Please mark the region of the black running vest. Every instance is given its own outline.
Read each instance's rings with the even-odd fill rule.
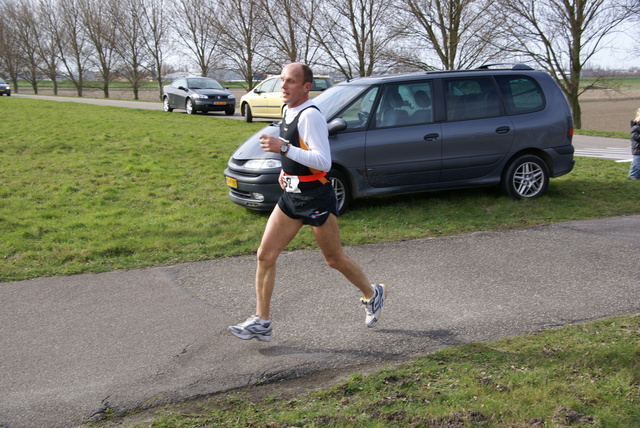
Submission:
[[[305,143],[300,137],[298,129],[298,122],[302,112],[309,108],[314,108],[319,110],[316,105],[312,105],[302,110],[301,110],[291,123],[287,124],[283,118],[280,125],[280,131],[279,135],[281,139],[287,141],[293,146],[300,148],[304,150],[309,150]],[[285,174],[297,176],[307,176],[321,173],[322,171],[314,169],[296,162],[282,154],[282,168]],[[301,182],[298,187],[303,191],[319,187],[330,181],[325,178],[308,182]]]

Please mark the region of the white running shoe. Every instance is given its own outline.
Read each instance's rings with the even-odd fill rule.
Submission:
[[[380,320],[382,316],[384,307],[384,303],[387,293],[386,286],[383,284],[373,284],[374,294],[370,299],[361,298],[361,302],[365,305],[366,316],[365,323],[367,327],[374,327]]]
[[[271,341],[272,326],[270,321],[268,322],[262,321],[256,316],[254,316],[237,325],[228,327],[228,330],[235,336],[241,339],[246,340],[254,338],[258,339],[260,341]]]

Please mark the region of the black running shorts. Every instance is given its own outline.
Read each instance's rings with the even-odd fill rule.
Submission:
[[[328,183],[317,188],[310,190],[306,190],[301,193],[296,193],[284,192],[278,201],[278,205],[283,212],[289,217],[293,219],[301,219],[303,224],[314,226],[322,226],[328,218],[330,214],[338,215],[337,204],[337,199],[332,185]]]

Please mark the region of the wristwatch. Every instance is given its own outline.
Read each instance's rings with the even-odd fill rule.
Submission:
[[[289,149],[290,145],[291,144],[287,142],[283,142],[283,143],[280,148],[280,153],[281,155],[285,155]]]

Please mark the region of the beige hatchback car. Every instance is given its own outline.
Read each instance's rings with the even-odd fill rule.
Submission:
[[[241,97],[240,102],[240,109],[241,113],[245,118],[246,122],[251,123],[254,118],[262,118],[281,119],[284,104],[281,98],[280,77],[274,76],[266,79],[250,92]],[[330,78],[322,76],[314,77],[313,84],[310,93],[310,98],[315,97],[333,85]]]

